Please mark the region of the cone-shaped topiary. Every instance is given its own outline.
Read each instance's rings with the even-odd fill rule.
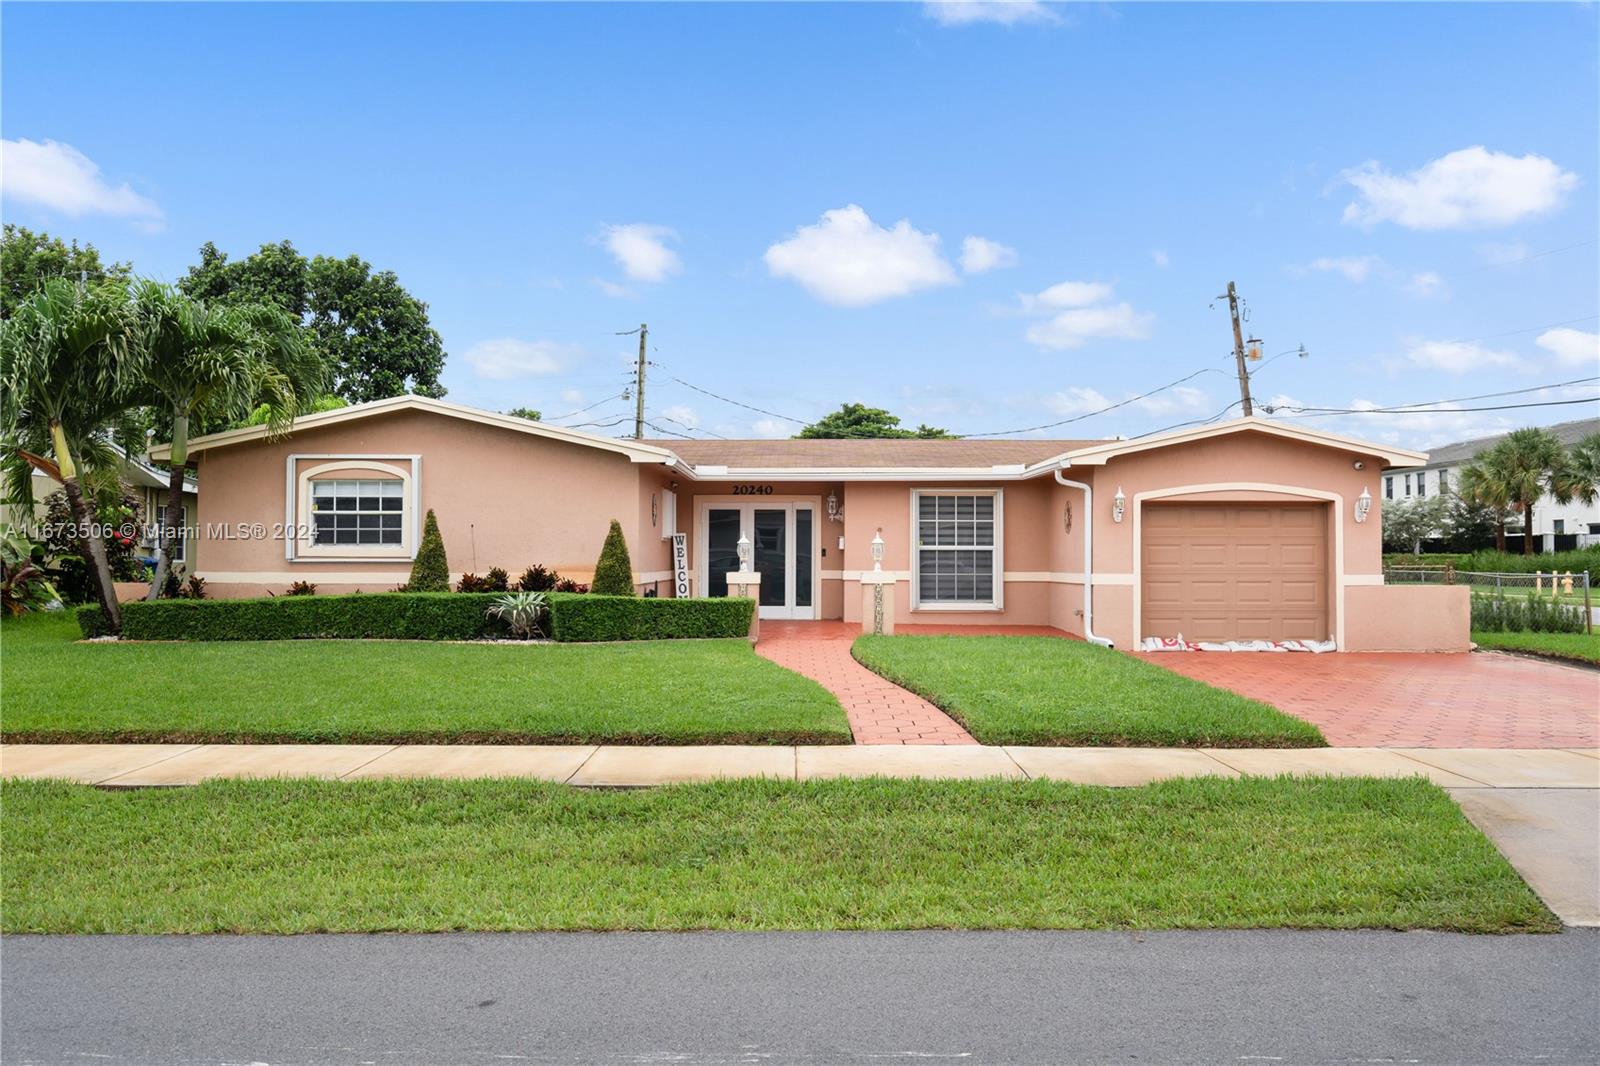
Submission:
[[[431,508],[426,515],[422,538],[406,588],[412,592],[450,592],[449,568],[445,549],[434,512]]]
[[[597,564],[591,590],[595,594],[623,595],[630,596],[635,595],[634,581],[629,554],[620,523],[616,520],[612,520],[609,531],[602,548]]]

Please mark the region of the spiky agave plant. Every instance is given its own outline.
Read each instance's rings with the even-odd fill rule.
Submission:
[[[542,635],[542,621],[546,608],[547,597],[543,592],[518,591],[503,595],[487,608],[487,615],[504,621],[515,636],[521,639],[532,639]]]

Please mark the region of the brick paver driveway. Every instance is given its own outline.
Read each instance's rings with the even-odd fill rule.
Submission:
[[[1333,746],[1556,748],[1595,746],[1600,735],[1600,672],[1495,653],[1440,654],[1358,653],[1303,654],[1190,652],[1142,654],[1138,657],[1198,680],[1254,698],[1317,724]]]

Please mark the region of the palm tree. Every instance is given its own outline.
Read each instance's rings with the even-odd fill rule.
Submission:
[[[1568,468],[1568,488],[1573,498],[1587,506],[1593,505],[1600,496],[1600,433],[1591,433],[1573,445],[1569,453]]]
[[[182,494],[190,428],[192,421],[242,419],[258,406],[266,406],[269,426],[276,432],[287,428],[303,402],[320,393],[324,378],[323,363],[311,350],[294,320],[278,307],[265,305],[215,306],[187,296],[169,286],[147,281],[137,285],[134,296],[141,375],[139,400],[172,416],[170,471],[165,520],[158,527],[158,562],[149,597],[157,598],[165,586],[179,529],[184,525]]]
[[[105,470],[115,465],[104,430],[126,412],[135,357],[128,344],[129,317],[120,291],[88,288],[62,277],[46,280],[0,327],[0,429],[7,453],[53,476],[63,484],[83,551],[95,573],[100,601],[113,631],[120,630],[121,617],[98,516],[90,506],[80,483],[80,460]],[[22,464],[11,463],[12,497],[31,501],[31,480]]]
[[[1570,457],[1556,436],[1543,428],[1525,428],[1510,432],[1490,450],[1484,462],[1494,471],[1493,478],[1507,490],[1507,500],[1511,509],[1521,512],[1524,526],[1523,555],[1533,555],[1534,505],[1548,492],[1558,503],[1567,504],[1572,498],[1575,479],[1571,473]]]
[[[1510,509],[1511,487],[1501,476],[1503,471],[1491,463],[1489,452],[1481,452],[1460,469],[1457,492],[1461,498],[1488,507],[1494,515],[1496,550],[1503,553],[1506,549],[1506,523]]]

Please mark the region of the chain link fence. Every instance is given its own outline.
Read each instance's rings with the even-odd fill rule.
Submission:
[[[1522,628],[1518,621],[1537,629],[1553,628],[1563,631],[1593,632],[1595,610],[1589,572],[1580,570],[1509,573],[1456,570],[1451,563],[1436,567],[1384,567],[1384,581],[1390,585],[1439,584],[1469,586],[1473,595],[1474,628],[1483,628],[1480,622],[1494,624],[1495,628]]]

